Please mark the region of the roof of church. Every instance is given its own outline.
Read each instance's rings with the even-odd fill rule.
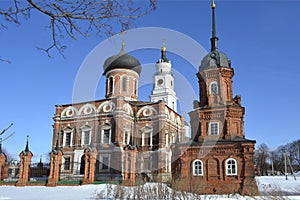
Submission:
[[[210,40],[211,40],[211,52],[209,53],[202,59],[201,64],[199,67],[199,71],[202,71],[207,69],[223,67],[231,68],[231,62],[228,58],[225,53],[218,51],[218,46],[217,44],[219,39],[218,38],[216,35],[216,31],[215,14],[215,6],[216,8],[214,1],[212,3],[212,36]]]
[[[27,138],[26,145],[24,151],[23,150],[24,155],[28,155],[30,151],[29,148],[29,137],[27,134]]]
[[[130,69],[135,71],[139,74],[140,74],[142,69],[141,67],[141,63],[134,57],[130,55],[126,52],[124,46],[124,42],[122,45],[121,51],[117,54],[110,57],[106,59],[103,66],[104,72],[104,74],[109,71],[113,69]]]

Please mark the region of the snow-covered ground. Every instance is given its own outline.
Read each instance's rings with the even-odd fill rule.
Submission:
[[[141,195],[147,194],[148,199],[162,199],[158,196],[163,194],[169,195],[170,200],[174,197],[182,197],[179,199],[196,199],[195,195],[183,193],[177,194],[165,185],[150,183],[143,185],[143,189],[135,190],[134,187],[129,188],[127,187],[118,187],[114,185],[95,185],[73,186],[62,186],[54,187],[32,186],[23,187],[5,186],[0,186],[0,200],[55,200],[67,200],[71,199],[74,200],[97,199],[99,197],[98,199],[113,199],[114,195],[113,191],[131,198],[135,195],[142,199],[143,199]],[[264,196],[254,198],[257,199],[268,199],[268,196],[276,199],[280,197],[283,199],[296,199],[300,200],[300,176],[297,176],[296,180],[290,175],[286,181],[284,176],[266,177],[256,177],[257,183],[260,191]],[[204,199],[254,199],[250,197],[243,197],[239,195],[200,195],[199,198]]]

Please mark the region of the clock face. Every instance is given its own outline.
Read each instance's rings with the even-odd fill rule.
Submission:
[[[159,79],[158,82],[159,85],[162,85],[163,83],[163,79]]]

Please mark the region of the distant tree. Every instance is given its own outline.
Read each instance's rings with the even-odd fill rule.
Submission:
[[[269,157],[269,149],[267,145],[265,144],[260,144],[255,152],[254,157],[255,163],[258,169],[260,170],[260,174],[263,175],[267,175],[268,167],[269,169],[269,163],[268,165],[267,160]]]
[[[284,153],[285,154],[287,155],[287,167],[288,173],[291,173],[290,163],[294,171],[299,171],[300,169],[300,140],[295,140],[297,141],[292,142],[279,147],[275,150],[271,152],[270,157],[273,162],[273,164],[275,172],[278,171],[283,174],[285,173]]]
[[[290,144],[288,144],[288,148],[287,146],[289,158],[291,162],[294,166],[294,164],[296,165],[300,165],[300,140],[296,140],[298,141],[295,141]]]
[[[148,0],[149,4],[145,6],[145,1],[123,0],[34,0],[8,0],[8,5],[2,5],[0,9],[0,30],[6,29],[9,24],[21,24],[23,19],[29,19],[32,12],[36,12],[48,17],[49,21],[49,28],[51,31],[51,44],[46,48],[38,48],[41,50],[45,51],[49,57],[51,56],[50,51],[55,48],[62,56],[66,46],[60,42],[64,38],[70,38],[76,40],[80,36],[86,37],[93,33],[111,35],[117,32],[128,30],[133,26],[135,19],[139,18],[156,9],[158,0]],[[120,30],[115,31],[119,26]],[[113,27],[116,23],[118,27]],[[3,58],[2,61],[6,61]]]
[[[284,156],[283,152],[284,153],[283,149],[285,148],[282,147],[280,147],[270,153],[270,157],[272,162],[273,162],[273,166],[275,173],[277,172],[281,172],[279,173],[284,174],[284,169],[285,171],[284,164]]]

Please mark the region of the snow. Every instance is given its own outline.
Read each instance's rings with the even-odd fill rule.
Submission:
[[[260,192],[265,195],[276,192],[277,194],[286,195],[297,195],[299,196],[298,198],[300,199],[300,176],[296,176],[296,181],[293,176],[288,176],[288,177],[287,181],[285,176],[266,176],[262,177],[256,177],[256,181]]]
[[[147,195],[151,194],[152,199],[159,199],[160,192],[163,191],[168,194],[168,199],[172,199],[174,192],[172,189],[163,184],[153,183],[148,183],[143,186],[137,187],[121,187],[114,185],[107,184],[75,186],[59,186],[55,187],[35,186],[18,187],[12,186],[0,186],[0,200],[51,200],[55,199],[64,200],[74,199],[78,200],[93,199],[97,199],[97,196],[105,199],[112,199],[116,198],[116,193],[121,193],[128,197],[133,198],[134,195]],[[300,200],[300,176],[297,176],[296,180],[290,175],[286,181],[285,176],[266,176],[262,177],[256,177],[256,179],[259,190],[263,196],[259,197],[246,197],[235,194],[229,195],[200,195],[199,198],[204,199],[248,199],[246,200],[255,199],[266,199],[266,197],[271,196],[276,198]],[[177,194],[177,200],[180,196],[189,199],[196,199],[196,195],[185,193],[174,193]],[[140,189],[143,187],[142,191],[137,192],[138,187]]]

